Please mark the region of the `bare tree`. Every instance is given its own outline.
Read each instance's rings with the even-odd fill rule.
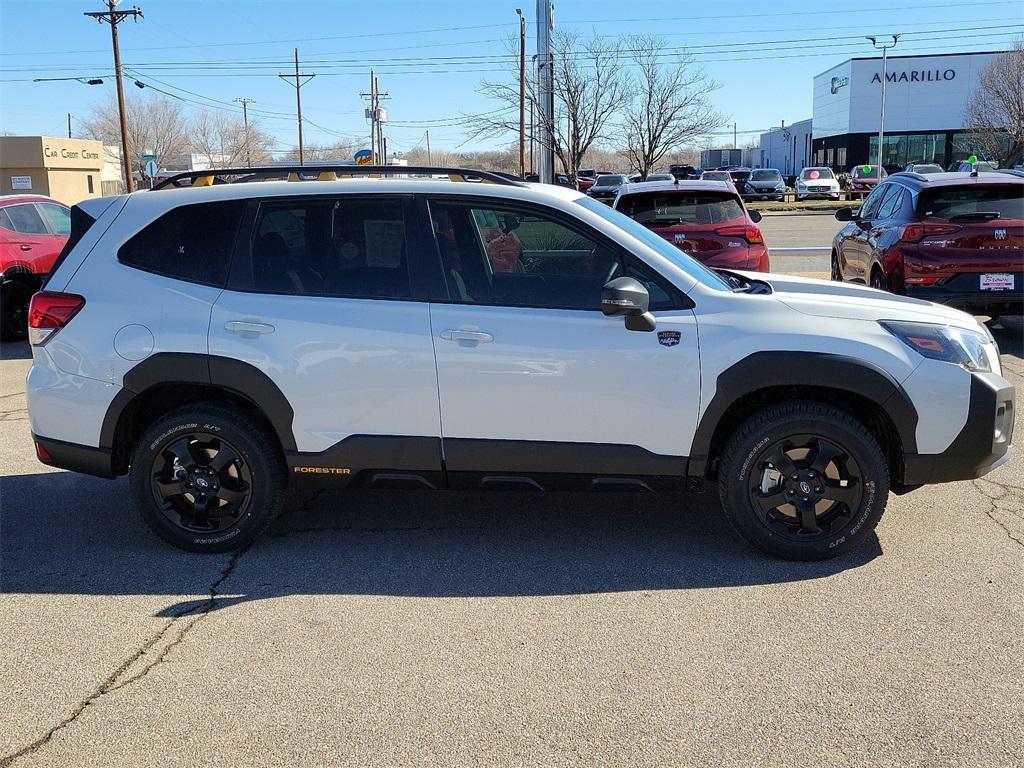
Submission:
[[[698,67],[691,56],[682,53],[669,62],[661,60],[666,56],[666,44],[663,38],[647,35],[627,37],[626,46],[633,64],[628,87],[630,97],[623,110],[623,145],[632,169],[643,175],[650,173],[665,156],[697,138],[722,126],[725,119],[711,106],[710,95],[720,86]]]
[[[566,173],[574,175],[580,167],[582,159],[595,143],[611,138],[607,132],[618,109],[622,95],[622,59],[618,43],[596,36],[586,39],[571,31],[557,29],[552,40],[555,113],[551,131],[552,139],[550,146]],[[506,106],[491,113],[473,116],[467,122],[471,139],[503,137],[518,133],[519,78],[517,61],[518,41],[509,45],[509,77],[499,82],[484,81],[478,91]],[[537,116],[533,135],[526,137],[542,147],[549,145],[540,121],[540,98],[535,78],[528,78],[526,88],[527,108]]]
[[[308,142],[304,142],[303,149],[303,156],[304,162],[311,163],[344,160],[352,160],[355,152],[366,142],[358,142],[343,140],[339,140],[331,144],[320,144]],[[298,162],[299,157],[297,144],[282,154],[281,159]]]
[[[181,103],[158,95],[145,96],[132,96],[126,99],[126,117],[130,167],[139,168],[143,151],[150,150],[157,156],[158,163],[164,167],[187,167],[190,149],[189,120],[183,111]],[[102,141],[106,145],[119,145],[120,133],[117,103],[112,95],[107,101],[93,108],[91,115],[82,121],[81,128],[85,136]]]
[[[1002,165],[1010,165],[1019,161],[1024,151],[1024,42],[1018,40],[1011,51],[999,55],[982,70],[978,80],[978,86],[972,94],[967,109],[967,124],[978,145]]]
[[[192,152],[211,168],[225,168],[249,165],[259,165],[269,160],[274,140],[256,123],[250,122],[247,130],[243,120],[239,116],[222,111],[204,110],[197,113],[192,121],[190,136]]]

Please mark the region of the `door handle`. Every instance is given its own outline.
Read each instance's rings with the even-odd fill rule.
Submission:
[[[463,341],[481,343],[488,343],[493,341],[493,336],[485,332],[449,329],[442,332],[440,337],[444,340],[453,341]]]
[[[276,328],[272,325],[258,322],[242,321],[229,321],[224,324],[225,330],[236,333],[243,333],[266,334],[273,333]]]
[[[22,244],[20,247],[21,252],[22,251],[30,251],[32,247],[32,246],[26,244]]]

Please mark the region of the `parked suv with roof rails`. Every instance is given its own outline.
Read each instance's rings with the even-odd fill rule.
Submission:
[[[898,173],[886,178],[867,198],[859,209],[843,208],[835,213],[837,219],[846,223],[834,239],[832,254],[832,276],[834,280],[853,280],[899,294],[941,303],[992,317],[1007,314],[1019,314],[1024,308],[1024,180],[1020,176],[984,171],[974,176],[957,173]]]
[[[317,483],[335,487],[550,489],[658,491],[716,484],[728,520],[750,542],[780,556],[816,560],[862,544],[883,513],[889,491],[980,476],[1009,459],[1015,394],[1000,374],[999,352],[984,326],[959,311],[851,285],[740,271],[711,271],[621,212],[570,189],[514,182],[492,174],[444,169],[455,181],[388,178],[214,184],[229,172],[192,172],[168,181],[173,188],[87,201],[73,215],[72,241],[30,309],[33,362],[27,381],[28,413],[39,459],[46,464],[109,478],[127,474],[135,505],[156,533],[180,548],[206,552],[245,547],[271,523],[291,485]],[[363,167],[359,174],[437,173],[439,169]]]

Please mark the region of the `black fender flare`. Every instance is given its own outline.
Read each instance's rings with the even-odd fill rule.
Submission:
[[[99,447],[112,450],[117,426],[124,411],[135,398],[155,386],[171,384],[198,384],[216,387],[240,396],[254,404],[269,421],[285,451],[295,451],[296,445],[292,426],[294,413],[287,399],[278,387],[267,375],[251,364],[233,358],[197,353],[164,352],[151,355],[125,374],[122,388],[110,403],[101,426]]]
[[[827,353],[790,351],[760,351],[747,356],[726,369],[718,376],[715,394],[701,416],[694,437],[689,458],[687,474],[692,477],[704,477],[714,434],[723,417],[741,398],[761,390],[776,387],[818,387],[847,392],[867,399],[879,405],[892,422],[900,438],[904,452],[915,453],[918,414],[909,396],[892,376],[870,362],[846,356]]]

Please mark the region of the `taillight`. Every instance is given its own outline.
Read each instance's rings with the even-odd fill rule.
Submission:
[[[719,228],[714,230],[716,234],[724,236],[736,236],[744,238],[749,244],[763,244],[764,240],[761,232],[758,227],[751,225],[736,225]]]
[[[30,344],[42,345],[54,334],[69,323],[85,304],[85,298],[79,295],[43,291],[33,295],[29,308],[28,327]]]
[[[919,242],[924,238],[929,236],[945,234],[950,234],[960,231],[961,227],[953,225],[931,224],[914,223],[906,225],[902,228],[900,237],[901,241],[911,243]]]

